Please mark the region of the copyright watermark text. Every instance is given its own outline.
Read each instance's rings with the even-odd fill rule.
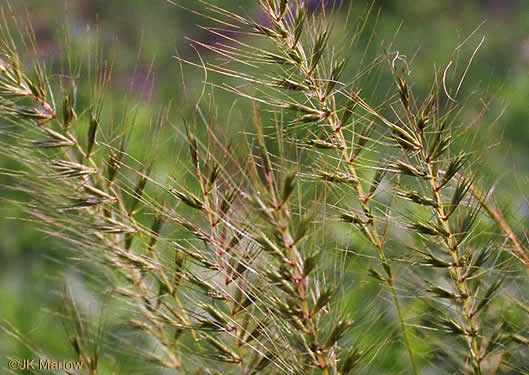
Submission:
[[[77,361],[54,360],[52,359],[27,359],[23,360],[11,359],[8,363],[8,367],[12,370],[45,370],[49,371],[70,370],[79,370],[83,368],[83,363],[81,360]]]

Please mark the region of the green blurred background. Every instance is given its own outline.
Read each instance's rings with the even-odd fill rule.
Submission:
[[[477,54],[461,89],[460,98],[471,97],[464,118],[475,118],[487,105],[488,111],[479,123],[485,129],[473,143],[485,154],[486,180],[489,185],[497,182],[497,197],[506,213],[520,223],[529,222],[527,195],[528,177],[529,165],[529,2],[520,0],[444,0],[382,0],[374,2],[374,15],[369,22],[373,37],[368,56],[382,56],[384,46],[407,56],[416,89],[422,93],[430,87],[435,71],[440,72],[455,55],[459,59],[457,71],[459,75],[483,36],[486,40]],[[181,69],[173,56],[177,53],[184,58],[197,61],[197,56],[184,37],[207,41],[210,36],[196,26],[208,22],[195,14],[161,0],[71,0],[15,1],[11,3],[18,22],[24,24],[27,16],[33,26],[38,42],[38,50],[52,73],[62,72],[67,63],[67,58],[85,65],[86,71],[95,70],[94,65],[106,60],[113,64],[112,88],[107,95],[116,121],[126,113],[123,106],[134,104],[137,118],[132,140],[131,153],[145,155],[145,141],[152,115],[172,101],[171,120],[177,127],[182,119],[190,116],[192,99],[183,97]],[[2,175],[0,213],[0,318],[11,323],[36,346],[59,358],[71,356],[66,332],[58,313],[65,281],[85,293],[90,302],[90,292],[74,267],[64,275],[64,264],[76,265],[64,245],[37,231],[34,224],[9,200],[16,197],[8,187],[12,179]],[[233,113],[234,96],[218,91],[216,98],[220,120],[243,121],[243,104]],[[11,355],[23,358],[30,356],[27,347],[0,331],[0,359]],[[236,12],[258,16],[254,1],[247,0],[210,1]],[[184,68],[184,82],[191,92],[199,92],[202,87],[203,74],[198,70]],[[351,16],[364,15],[372,1],[344,1],[346,7],[351,6]],[[161,155],[168,151],[164,147],[178,147],[180,137],[169,128]],[[198,1],[176,0],[181,6],[203,11],[205,6]],[[89,97],[81,92],[91,88],[86,73],[80,81],[80,101]],[[392,81],[378,85],[369,96],[385,95]],[[335,30],[344,27],[345,10],[335,12]],[[361,54],[368,44],[368,38],[359,41],[358,51],[343,51],[354,56]],[[158,167],[174,169],[170,157]],[[1,168],[17,167],[7,160],[0,160]],[[454,49],[479,28],[454,55]],[[200,50],[203,59],[214,58],[205,50]],[[95,303],[93,314],[100,314]],[[8,364],[2,360],[0,371]],[[216,81],[223,77],[209,77]]]

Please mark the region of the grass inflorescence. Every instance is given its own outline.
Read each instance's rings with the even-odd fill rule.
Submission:
[[[156,171],[160,156],[154,145],[151,156],[141,161],[128,151],[130,134],[105,115],[103,90],[110,79],[110,70],[101,70],[92,102],[82,108],[76,101],[80,90],[75,79],[55,82],[40,63],[28,74],[6,29],[0,54],[0,108],[3,152],[16,160],[23,171],[14,186],[28,198],[18,203],[43,226],[44,231],[74,245],[77,258],[96,265],[108,284],[103,291],[127,305],[124,326],[149,342],[137,351],[150,363],[182,373],[237,374],[347,374],[388,372],[381,364],[391,356],[404,358],[394,368],[403,373],[524,373],[527,369],[528,330],[522,326],[529,310],[523,288],[529,250],[482,188],[475,150],[461,150],[454,144],[462,109],[446,91],[446,74],[433,79],[431,91],[421,99],[413,92],[408,63],[397,51],[384,51],[374,64],[355,61],[338,47],[331,15],[310,13],[302,1],[258,0],[264,18],[258,21],[204,2],[205,18],[216,25],[204,27],[223,43],[193,42],[218,56],[198,62],[176,59],[226,80],[223,90],[252,103],[251,124],[244,135],[246,143],[235,147],[220,130],[213,103],[195,105],[193,119],[174,126],[188,148],[178,161],[174,175]],[[73,297],[67,293],[64,318],[73,323],[71,344],[76,357],[84,361],[90,374],[99,373],[101,335],[91,336]],[[361,78],[381,68],[395,84],[380,102],[373,103]],[[153,134],[171,122],[169,109],[157,117]],[[352,41],[365,31],[372,7],[364,18],[359,18]],[[376,288],[367,301],[358,301],[368,288]]]

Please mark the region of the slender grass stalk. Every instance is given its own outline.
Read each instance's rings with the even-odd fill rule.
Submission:
[[[472,236],[471,227],[478,211],[471,208],[464,218],[460,220],[459,230],[456,234],[449,221],[474,183],[473,179],[467,178],[460,174],[451,202],[447,204],[440,192],[449,184],[451,179],[463,168],[464,156],[457,156],[451,159],[441,179],[439,175],[439,166],[444,162],[440,158],[443,153],[447,151],[450,140],[444,132],[444,125],[435,124],[438,120],[434,118],[434,126],[438,126],[432,142],[428,142],[424,131],[433,106],[431,97],[420,114],[413,114],[410,104],[410,92],[405,78],[396,71],[395,65],[391,63],[392,71],[396,79],[402,104],[409,122],[409,129],[416,129],[416,134],[409,132],[411,141],[416,144],[418,149],[410,152],[410,148],[402,147],[405,153],[410,154],[410,159],[418,161],[416,166],[407,169],[419,172],[415,175],[429,183],[433,200],[427,206],[435,215],[438,226],[429,227],[421,224],[413,224],[415,228],[431,235],[440,237],[447,253],[449,253],[453,260],[448,267],[453,285],[458,294],[452,296],[443,289],[435,287],[431,289],[433,293],[448,295],[460,306],[460,319],[467,326],[461,330],[468,343],[468,350],[474,374],[482,375],[482,331],[476,315],[482,307],[477,301],[476,291],[469,286],[469,272],[463,272],[466,262],[462,250],[463,242],[469,240],[464,236]],[[487,300],[500,284],[492,284],[487,294]],[[425,199],[416,199],[416,203],[427,203]],[[478,200],[479,205],[483,206],[483,200]]]
[[[469,337],[471,349],[470,351],[473,357],[472,365],[476,375],[481,375],[481,366],[480,347],[477,336],[480,334],[472,313],[472,307],[473,303],[470,299],[470,291],[468,286],[459,266],[462,262],[459,252],[458,244],[454,239],[454,235],[447,221],[448,217],[442,197],[439,193],[439,189],[436,183],[435,178],[434,169],[432,165],[432,161],[426,163],[428,170],[429,176],[433,176],[429,179],[437,205],[436,211],[438,219],[442,224],[445,234],[443,240],[447,249],[452,255],[455,266],[451,268],[451,272],[454,274],[453,279],[456,284],[457,290],[459,290],[464,301],[464,317],[470,330]],[[428,160],[423,148],[421,153],[425,161]]]
[[[487,196],[473,184],[470,184],[469,190],[475,200],[476,199],[489,215],[496,223],[505,236],[511,243],[514,249],[513,255],[521,261],[525,265],[529,268],[529,257],[527,254],[527,250],[523,247],[522,243],[506,221],[499,209],[493,206],[493,204],[487,201]]]

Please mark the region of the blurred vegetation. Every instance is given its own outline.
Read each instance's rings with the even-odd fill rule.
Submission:
[[[495,193],[505,212],[521,222],[529,222],[529,210],[526,194],[529,180],[516,178],[529,172],[529,107],[527,103],[529,88],[529,4],[521,1],[507,0],[438,1],[387,0],[374,2],[367,32],[351,55],[360,59],[366,49],[366,61],[383,56],[383,47],[407,56],[418,92],[426,92],[434,74],[440,74],[452,58],[464,67],[485,35],[485,40],[474,59],[460,91],[460,98],[470,98],[465,118],[472,118],[486,108],[479,125],[487,129],[487,137],[472,140],[487,154],[485,161],[487,184],[499,183]],[[71,63],[84,65],[80,90],[91,90],[90,78],[96,74],[96,66],[107,63],[112,66],[112,87],[105,95],[107,114],[117,123],[135,118],[130,149],[133,154],[147,157],[154,152],[168,156],[161,161],[162,167],[173,172],[180,167],[171,164],[172,157],[184,151],[169,149],[175,142],[163,142],[160,150],[150,149],[152,114],[170,104],[170,122],[178,125],[166,127],[158,137],[178,141],[182,135],[174,129],[191,116],[193,104],[202,91],[203,71],[180,65],[174,56],[199,63],[198,53],[205,59],[211,58],[207,49],[192,49],[185,37],[200,41],[212,37],[197,26],[208,22],[203,17],[160,0],[49,0],[44,2],[28,1],[11,4],[21,26],[31,22],[38,42],[38,51],[52,73]],[[90,291],[77,279],[89,276],[89,267],[71,261],[59,243],[36,231],[29,217],[8,201],[15,197],[8,187],[10,178],[2,175],[0,217],[0,317],[10,322],[39,346],[61,358],[69,353],[67,332],[56,315],[62,302],[60,294],[64,287],[63,263],[72,263],[81,269],[66,276],[69,283],[90,297]],[[235,98],[221,90],[207,93],[215,96],[219,122],[228,121],[232,124],[248,121],[246,113],[250,103],[234,105]],[[371,6],[369,1],[344,2],[343,10],[336,15],[335,28],[348,27],[344,20],[348,13],[354,16],[365,14]],[[0,358],[12,355],[27,357],[24,345],[0,333]],[[210,1],[236,11],[259,16],[251,0]],[[393,81],[381,78],[367,95],[385,97]],[[175,0],[185,8],[196,9],[204,7],[193,0]],[[378,291],[367,289],[353,298],[364,300]],[[0,160],[0,168],[14,167],[8,160]],[[81,94],[79,100],[87,100],[89,96]],[[184,96],[182,81],[188,89]],[[457,66],[458,75],[465,70]],[[134,362],[129,362],[130,369],[135,368]]]

